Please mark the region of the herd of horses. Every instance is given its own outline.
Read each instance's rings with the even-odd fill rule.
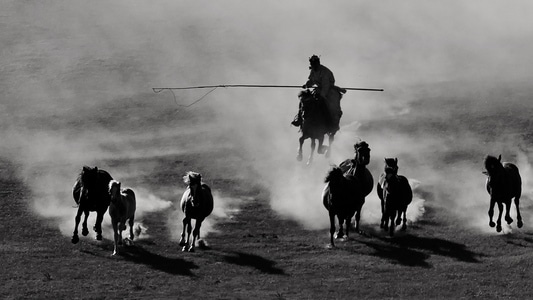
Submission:
[[[346,160],[337,166],[333,166],[328,172],[325,178],[326,185],[322,193],[323,205],[328,210],[330,222],[330,248],[335,247],[334,238],[348,238],[351,221],[355,216],[355,231],[360,233],[359,224],[361,209],[365,201],[365,197],[372,191],[374,183],[372,175],[366,167],[370,160],[370,148],[366,142],[362,141],[354,145],[355,154],[353,159]],[[485,170],[483,174],[487,175],[486,188],[490,196],[489,217],[489,227],[496,227],[497,233],[502,231],[501,220],[505,205],[505,220],[509,225],[514,221],[510,216],[511,205],[514,198],[517,215],[517,225],[520,229],[523,225],[519,207],[522,181],[517,166],[508,162],[501,162],[501,155],[497,158],[487,154],[484,163]],[[381,202],[381,209],[382,215],[380,225],[382,229],[387,231],[393,237],[396,226],[402,225],[400,230],[405,231],[407,226],[407,208],[413,198],[413,192],[408,179],[404,176],[398,174],[398,158],[385,158],[384,172],[380,175],[376,188],[378,196]],[[307,90],[299,93],[303,121],[301,125],[297,160],[301,162],[303,142],[307,139],[311,139],[311,152],[308,159],[307,164],[312,163],[317,140],[318,144],[317,154],[323,154],[327,148],[326,157],[330,152],[336,130],[331,130],[327,123],[327,116],[323,109],[322,99],[315,97],[311,91]],[[498,204],[499,214],[497,221],[493,221],[494,205]],[[329,136],[329,146],[323,146],[324,136]],[[340,230],[336,233],[335,218],[337,218]]]
[[[119,253],[119,245],[133,243],[134,236],[133,231],[136,207],[136,199],[134,191],[128,188],[122,189],[119,181],[114,180],[108,172],[101,169],[84,166],[75,182],[73,189],[73,196],[78,208],[75,218],[75,226],[71,242],[75,244],[79,242],[78,227],[83,213],[82,235],[88,235],[87,220],[90,212],[96,212],[97,216],[94,228],[97,240],[102,240],[102,221],[108,208],[114,233],[114,255]],[[325,185],[322,194],[323,205],[328,211],[330,222],[330,241],[329,248],[335,247],[334,239],[339,238],[348,239],[353,217],[355,232],[362,233],[359,226],[361,212],[365,199],[373,189],[374,183],[373,177],[367,167],[370,161],[370,147],[364,140],[354,144],[354,158],[345,160],[337,166],[333,166],[327,173],[324,181]],[[522,180],[517,166],[511,163],[501,161],[501,154],[498,158],[488,155],[485,159],[486,190],[490,196],[489,214],[489,227],[496,227],[497,233],[502,231],[501,220],[505,205],[505,221],[510,225],[514,221],[510,216],[511,205],[514,198],[517,215],[517,225],[520,229],[523,225],[519,207],[522,187]],[[400,230],[405,231],[407,226],[407,207],[412,202],[413,192],[407,178],[398,174],[398,158],[385,158],[385,167],[376,185],[378,197],[381,201],[382,218],[379,226],[393,237],[396,226],[402,225]],[[180,206],[183,213],[183,229],[179,243],[183,251],[194,252],[196,241],[200,241],[200,230],[202,222],[213,212],[214,202],[210,187],[202,182],[201,174],[190,171],[182,178],[187,187],[181,197]],[[312,138],[311,150],[308,165],[312,161],[317,139],[319,143],[318,153],[328,155],[336,132],[331,130],[321,112],[321,106],[309,90],[301,92],[299,96],[303,110],[303,121],[300,129],[301,133],[297,159],[302,160],[302,145],[305,139]],[[493,220],[494,207],[497,203],[500,212],[496,224]],[[127,224],[130,228],[129,238],[123,240],[122,234]],[[329,135],[329,148],[323,145],[324,135]],[[336,231],[336,218],[339,225],[339,232]],[[192,219],[196,221],[193,229]]]
[[[102,221],[108,208],[114,234],[114,246],[113,255],[117,255],[119,251],[119,245],[125,244],[132,245],[134,237],[134,225],[136,206],[136,197],[134,191],[129,188],[121,188],[121,183],[113,178],[107,171],[94,167],[83,166],[73,188],[73,197],[77,206],[77,213],[75,217],[75,226],[71,241],[75,244],[79,242],[78,229],[82,214],[84,214],[84,220],[82,224],[82,235],[87,236],[89,232],[87,225],[87,220],[90,212],[96,212],[97,216],[94,227],[97,240],[102,240]],[[183,229],[179,243],[183,251],[193,252],[195,248],[195,242],[200,239],[200,228],[204,219],[211,214],[214,206],[213,198],[210,188],[201,179],[201,174],[190,171],[182,178],[187,185],[181,199],[180,206],[184,214],[183,223]],[[122,233],[129,226],[129,238],[123,240]],[[195,219],[194,231],[191,224],[191,219]],[[191,231],[193,236],[192,242],[190,241]]]

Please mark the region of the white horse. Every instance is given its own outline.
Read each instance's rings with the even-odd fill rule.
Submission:
[[[109,184],[109,192],[111,200],[109,211],[114,233],[114,248],[113,255],[119,254],[118,245],[122,245],[122,231],[126,230],[126,221],[129,221],[130,232],[129,241],[127,238],[125,241],[132,244],[134,237],[133,229],[134,221],[134,217],[136,209],[136,200],[135,193],[130,188],[121,189],[121,182],[112,179]]]

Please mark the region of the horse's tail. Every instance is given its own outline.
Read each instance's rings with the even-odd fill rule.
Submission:
[[[73,192],[72,190],[73,196],[73,198],[76,204],[76,208],[77,207],[80,205],[81,195],[80,195],[82,184],[81,185],[81,180],[78,179],[75,183],[73,187]]]
[[[202,183],[201,188],[202,188],[203,198],[203,204],[202,202],[203,208],[203,212],[205,216],[205,217],[209,216],[212,212],[214,208],[214,200],[212,194],[211,188],[206,184]]]
[[[413,194],[412,189],[407,178],[404,176],[399,175],[400,186],[402,190],[402,198],[404,203],[403,204],[407,206],[408,205],[412,202]]]
[[[136,209],[136,198],[135,194],[133,190],[129,188],[127,188],[122,191],[122,192],[124,195],[125,200],[127,204],[128,209],[127,212],[128,216],[126,217],[132,217],[135,215]]]

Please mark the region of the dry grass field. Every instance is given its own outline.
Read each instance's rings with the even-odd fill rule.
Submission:
[[[206,145],[205,138],[216,136],[205,132],[180,132],[180,127],[204,128],[212,116],[201,109],[192,109],[178,119],[174,110],[160,111],[158,117],[135,126],[136,120],[125,121],[125,115],[138,116],[147,111],[147,102],[124,100],[129,103],[128,109],[122,109],[122,103],[86,111],[85,115],[99,125],[117,129],[115,136],[128,135],[118,145],[105,138],[100,147],[114,154],[98,161],[100,166],[126,185],[142,191],[138,197],[140,220],[145,230],[131,247],[125,247],[119,256],[112,257],[112,236],[109,226],[105,227],[103,241],[93,240],[93,231],[74,246],[70,241],[76,208],[69,192],[81,166],[61,165],[57,158],[35,162],[31,166],[4,156],[1,161],[2,210],[0,210],[2,267],[0,297],[7,299],[35,298],[58,299],[151,298],[292,299],[398,298],[402,299],[499,298],[529,298],[531,294],[533,233],[531,200],[526,193],[521,202],[526,227],[499,235],[487,225],[488,196],[483,189],[484,176],[480,173],[482,156],[473,162],[480,191],[470,191],[471,196],[483,195],[470,206],[451,205],[450,194],[435,181],[433,186],[422,183],[415,190],[415,198],[424,199],[423,212],[416,221],[410,223],[406,233],[399,232],[393,239],[379,229],[378,223],[366,217],[378,201],[374,191],[367,199],[363,213],[363,235],[353,234],[348,241],[338,241],[336,249],[328,250],[327,211],[319,211],[315,227],[305,225],[289,215],[280,214],[273,204],[273,195],[263,175],[252,166],[254,158],[226,139],[220,139],[207,148],[192,145]],[[191,168],[204,173],[206,182],[215,190],[216,209],[205,226],[207,249],[198,249],[193,253],[181,252],[177,242],[181,221],[176,204],[183,190],[181,176]],[[287,161],[300,172],[317,172],[311,175],[322,179],[328,167],[318,156],[316,168],[301,167],[292,155]],[[448,164],[473,159],[458,147],[456,155],[442,152],[432,153],[437,160],[448,157]],[[176,129],[173,136],[142,136],[143,128],[158,128],[166,126]],[[319,191],[306,199],[309,212],[321,202]],[[75,120],[64,118],[61,124],[51,124],[77,132]],[[439,121],[431,118],[432,122],[417,123],[428,130],[440,127]],[[398,117],[396,129],[405,131],[409,117]],[[467,224],[478,215],[482,215],[483,229]],[[135,145],[135,151],[120,152],[122,145]],[[446,179],[442,183],[460,186],[462,182]],[[456,206],[471,210],[465,214],[459,214]],[[71,177],[64,182],[60,172],[66,172]],[[370,122],[368,132],[380,125]],[[377,169],[372,171],[375,178],[381,163],[376,161]],[[149,155],[155,146],[161,153]],[[285,197],[282,201],[301,201]],[[472,117],[472,127],[479,125]],[[35,187],[31,184],[53,185]],[[175,147],[176,151],[163,151]]]

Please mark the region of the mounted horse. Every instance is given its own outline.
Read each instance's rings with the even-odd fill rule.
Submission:
[[[380,227],[385,230],[389,230],[389,235],[393,237],[395,226],[402,224],[402,213],[403,215],[403,224],[401,230],[405,232],[407,219],[406,216],[406,211],[408,206],[412,201],[413,193],[407,178],[404,176],[398,174],[398,162],[397,158],[385,158],[385,165],[384,170],[379,179],[377,186],[377,193],[381,201],[382,218],[381,219]],[[389,226],[389,219],[390,221],[390,229]]]
[[[301,91],[298,96],[300,100],[300,112],[302,116],[302,121],[300,127],[301,135],[299,139],[299,145],[297,157],[298,162],[302,160],[302,147],[305,140],[311,138],[311,151],[307,163],[308,165],[312,162],[314,153],[316,146],[316,141],[318,141],[318,145],[317,154],[325,154],[329,158],[332,144],[334,140],[334,136],[339,129],[338,125],[341,117],[336,115],[333,117],[329,112],[328,104],[323,99],[315,96],[311,90],[307,89],[308,90]],[[329,146],[323,145],[325,135],[328,135],[329,139]],[[339,92],[339,103],[342,96]]]
[[[335,247],[334,238],[341,237],[348,238],[349,234],[349,227],[351,223],[351,219],[355,216],[355,228],[356,232],[361,233],[359,226],[362,207],[365,201],[365,197],[372,191],[374,182],[371,174],[367,168],[370,158],[370,149],[367,143],[363,141],[354,145],[355,153],[354,159],[350,159],[341,163],[339,167],[333,167],[328,173],[325,179],[326,185],[322,193],[323,203],[324,207],[328,210],[330,222],[330,247]],[[339,224],[339,232],[335,235],[335,217],[337,217]],[[344,235],[343,223],[347,223]]]
[[[214,202],[210,187],[202,182],[201,174],[194,172],[188,172],[183,178],[184,182],[188,185],[182,196],[180,204],[182,210],[184,214],[183,223],[183,229],[179,243],[180,246],[183,246],[182,251],[186,251],[193,252],[195,248],[195,243],[197,239],[200,240],[200,230],[203,220],[213,212]],[[196,219],[194,229],[192,230],[191,219]],[[192,243],[190,240],[191,230],[192,232],[193,236]],[[187,230],[187,236],[185,239],[185,233]]]
[[[110,200],[109,213],[114,233],[114,249],[113,256],[119,253],[118,245],[122,245],[123,241],[122,236],[122,231],[126,230],[126,222],[128,222],[130,230],[129,240],[128,238],[125,242],[132,243],[134,236],[133,230],[136,207],[136,199],[134,191],[128,188],[121,189],[121,182],[112,179],[109,184],[109,193],[111,201]]]
[[[73,189],[73,196],[78,208],[75,220],[75,226],[71,242],[75,244],[79,241],[78,232],[78,227],[82,213],[85,215],[84,221],[82,225],[82,236],[88,236],[87,220],[90,212],[93,211],[97,213],[96,221],[93,229],[96,233],[96,240],[102,240],[102,230],[101,225],[104,215],[107,210],[110,203],[110,197],[108,191],[108,185],[112,178],[109,173],[96,167],[92,168],[84,166],[75,183]]]
[[[493,156],[487,155],[484,161],[485,170],[483,173],[488,176],[486,183],[486,189],[490,196],[490,204],[488,213],[489,217],[489,227],[496,227],[497,233],[502,231],[501,221],[503,210],[504,203],[506,210],[505,219],[509,225],[514,221],[510,216],[510,210],[513,197],[517,213],[517,225],[520,229],[523,225],[522,218],[520,212],[519,205],[522,189],[522,182],[518,167],[514,164],[507,162],[501,163],[501,155],[497,158]],[[496,225],[493,221],[494,207],[497,202],[499,211],[498,219]]]

